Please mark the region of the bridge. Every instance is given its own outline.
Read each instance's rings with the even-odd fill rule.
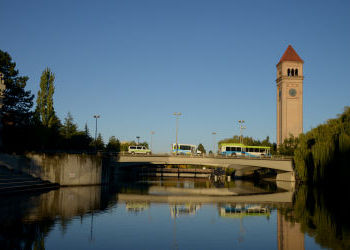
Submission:
[[[279,175],[284,176],[288,178],[279,180],[286,180],[290,181],[290,176],[294,174],[293,170],[292,159],[274,158],[243,158],[221,157],[185,156],[159,155],[119,155],[116,161],[121,166],[144,165],[186,165],[207,166],[216,167],[231,168],[236,170],[236,176],[244,173],[245,172],[251,171],[263,168],[273,169],[281,173],[289,173],[286,175]]]

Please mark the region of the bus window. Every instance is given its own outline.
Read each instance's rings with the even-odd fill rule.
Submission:
[[[191,146],[184,145],[180,145],[180,149],[183,150],[191,150]]]

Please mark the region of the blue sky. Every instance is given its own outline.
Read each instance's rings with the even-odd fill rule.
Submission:
[[[30,77],[27,86],[36,96],[39,86],[40,75],[46,66],[56,74],[55,110],[62,121],[69,111],[81,129],[87,123],[93,135],[95,129],[94,114],[100,114],[99,129],[105,141],[113,134],[122,141],[135,140],[137,135],[150,143],[150,132],[155,131],[153,138],[154,152],[168,152],[175,139],[175,118],[173,112],[183,113],[179,121],[179,142],[195,144],[202,143],[208,150],[213,148],[213,131],[217,132],[216,141],[239,134],[238,120],[245,119],[247,128],[243,134],[260,139],[270,136],[272,141],[276,141],[276,64],[290,43],[304,61],[304,132],[343,111],[344,106],[350,105],[350,1],[317,1],[181,0],[65,1],[38,1],[0,0],[0,49],[9,52],[21,73]]]

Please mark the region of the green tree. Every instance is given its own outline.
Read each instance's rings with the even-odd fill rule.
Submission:
[[[206,154],[206,151],[203,145],[200,143],[197,148],[198,150],[202,152],[202,154]]]
[[[92,137],[90,135],[89,129],[87,123],[85,123],[84,129],[84,133],[87,138],[88,138]]]
[[[19,76],[19,72],[16,68],[16,63],[12,61],[11,56],[6,52],[0,50],[0,70],[4,75],[4,81],[6,88],[4,92],[4,100],[2,109],[3,119],[4,126],[28,126],[30,123],[32,115],[31,109],[33,105],[33,101],[34,95],[32,95],[30,91],[25,91],[26,84],[29,78],[26,76]]]
[[[282,155],[293,156],[294,154],[294,152],[297,147],[299,141],[298,137],[294,137],[293,135],[290,135],[290,137],[285,139],[283,143],[278,147],[278,153]]]
[[[120,152],[120,148],[121,148],[119,140],[118,139],[117,140],[115,136],[111,136],[109,139],[109,141],[106,147],[106,150],[110,152]]]
[[[299,143],[294,153],[295,169],[297,175],[301,180],[315,184],[328,184],[338,186],[342,183],[347,183],[350,173],[349,163],[350,161],[350,107],[345,107],[344,112],[335,119],[331,119],[306,133],[300,135]]]
[[[96,137],[96,142],[95,140],[93,145],[96,147],[97,150],[103,150],[105,147],[103,139],[100,133],[99,132],[97,139]]]
[[[37,101],[36,113],[40,120],[43,125],[50,128],[58,122],[58,118],[56,116],[54,108],[53,97],[54,92],[55,88],[54,86],[55,76],[48,67],[42,73],[40,81],[40,89],[38,92],[37,99],[36,103]]]
[[[77,126],[74,122],[74,120],[70,112],[68,112],[67,114],[67,118],[66,116],[65,121],[61,128],[61,132],[62,136],[66,139],[70,139],[73,135],[77,133]]]

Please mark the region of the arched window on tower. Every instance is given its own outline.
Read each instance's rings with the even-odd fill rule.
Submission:
[[[287,72],[287,76],[290,76],[290,69],[288,68]]]
[[[298,76],[298,69],[295,69],[295,76]]]
[[[291,75],[294,76],[294,69],[291,70]]]

